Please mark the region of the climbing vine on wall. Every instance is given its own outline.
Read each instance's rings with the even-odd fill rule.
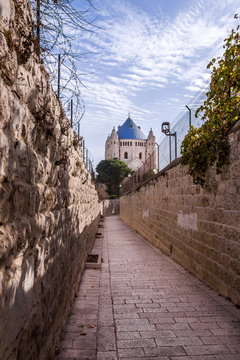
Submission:
[[[213,59],[206,67],[211,68],[212,72],[211,76],[210,89],[207,93],[207,97],[203,105],[196,111],[196,117],[201,110],[203,114],[202,120],[205,121],[199,129],[192,126],[183,141],[181,148],[183,164],[188,164],[190,175],[192,175],[194,183],[204,186],[205,180],[205,175],[208,168],[216,162],[216,171],[219,175],[223,166],[228,160],[230,150],[227,138],[229,130],[236,122],[240,117],[240,42],[239,25],[237,29],[232,31],[229,37],[225,39],[224,52],[222,58]],[[235,15],[236,19],[239,16]]]

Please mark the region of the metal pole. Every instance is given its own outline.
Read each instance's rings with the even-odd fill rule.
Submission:
[[[189,112],[189,129],[191,126],[191,109],[187,106],[189,105],[185,105]]]
[[[86,166],[88,166],[88,149],[86,149]]]
[[[83,162],[85,162],[85,141],[83,138]]]
[[[58,84],[57,95],[59,99],[60,96],[60,70],[61,60],[61,56],[59,53],[58,58]]]
[[[80,123],[78,121],[78,139],[80,136]]]
[[[154,143],[157,145],[158,151],[158,172],[159,170],[159,144],[158,143]]]
[[[72,98],[70,104],[71,118],[71,126],[73,126],[73,102]]]
[[[169,146],[170,160],[170,164],[171,162],[171,136],[169,136]]]
[[[177,159],[177,133],[176,132],[174,133],[175,139],[175,159]]]
[[[40,56],[40,31],[41,17],[40,0],[37,0],[36,18],[36,49],[37,56]]]

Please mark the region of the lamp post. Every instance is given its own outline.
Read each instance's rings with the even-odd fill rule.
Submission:
[[[187,108],[189,112],[189,129],[191,126],[191,109],[187,106],[189,105],[185,105],[186,109]]]
[[[157,143],[154,144],[157,145],[158,151],[158,172],[159,170],[159,144]]]
[[[177,135],[176,131],[173,133],[170,132],[170,123],[168,122],[163,122],[161,127],[161,131],[167,136],[173,136],[175,139],[175,160],[177,157]],[[170,141],[169,147],[170,157],[170,163],[171,161],[171,139]]]

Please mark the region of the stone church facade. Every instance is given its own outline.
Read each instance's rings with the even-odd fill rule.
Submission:
[[[113,129],[111,133],[108,137],[105,144],[105,159],[117,158],[125,162],[131,169],[135,171],[141,167],[148,158],[151,163],[151,168],[156,168],[156,150],[155,146],[156,140],[151,128],[149,132],[148,137],[142,132],[140,127],[136,125],[134,121],[129,116],[122,126],[118,126],[118,130]]]

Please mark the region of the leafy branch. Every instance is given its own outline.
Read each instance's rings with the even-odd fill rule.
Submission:
[[[226,164],[229,157],[230,149],[227,137],[229,130],[240,119],[240,44],[239,25],[237,29],[232,31],[229,37],[224,40],[225,44],[223,47],[225,50],[222,58],[213,59],[207,67],[212,69],[210,88],[206,95],[207,97],[204,103],[196,112],[196,118],[199,112],[203,112],[202,120],[204,121],[203,125],[199,128],[191,127],[184,139],[181,146],[182,158],[182,162],[189,165],[189,172],[193,177],[193,182],[204,187],[206,173],[207,169],[216,162],[216,174],[221,173],[223,165]],[[235,18],[239,17],[235,14]]]

